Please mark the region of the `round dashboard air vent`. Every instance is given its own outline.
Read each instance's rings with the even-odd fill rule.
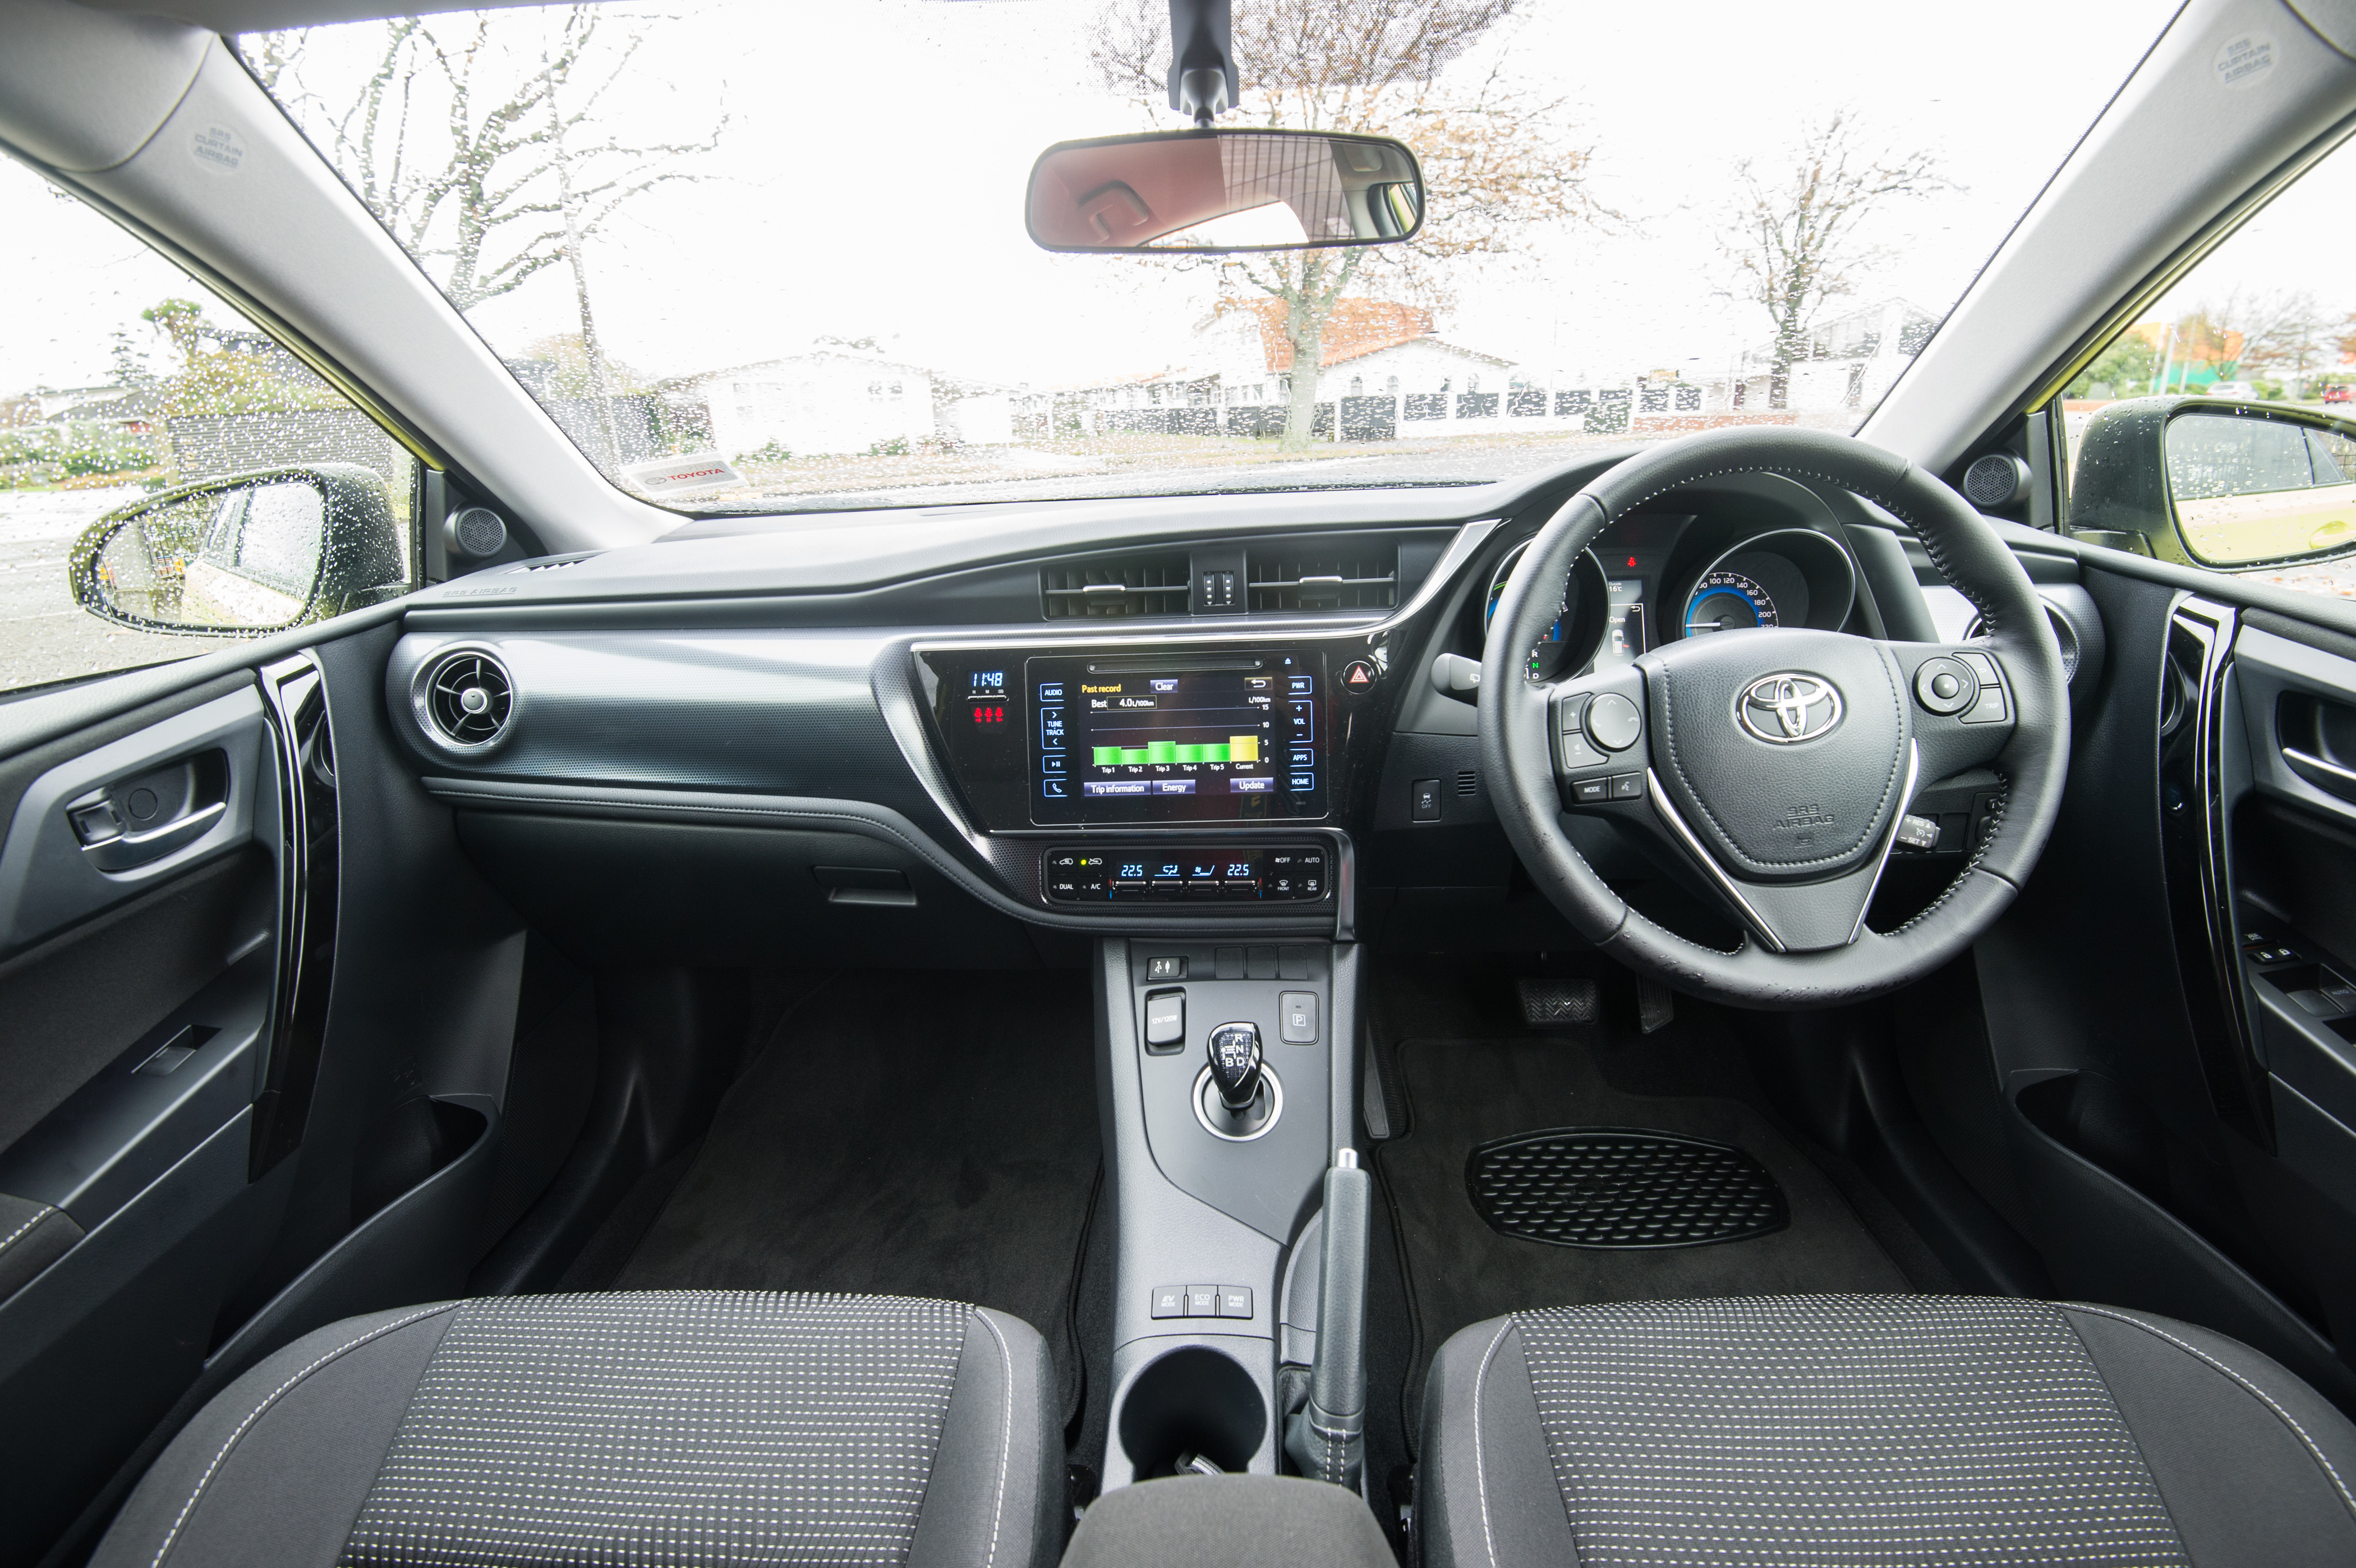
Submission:
[[[453,747],[475,751],[490,746],[503,736],[513,710],[514,690],[510,674],[498,660],[478,650],[462,650],[442,653],[428,667],[419,685],[420,709],[434,738]]]

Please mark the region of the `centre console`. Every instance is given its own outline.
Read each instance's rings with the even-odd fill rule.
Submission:
[[[1349,936],[1350,837],[1339,828],[1353,776],[1352,736],[1366,737],[1379,671],[1372,660],[1273,639],[1258,643],[916,647],[916,673],[935,755],[980,847],[1012,886],[1069,925],[1097,921],[1098,1061],[1115,1248],[1111,1412],[1100,1477],[1106,1488],[1185,1470],[1276,1473],[1303,1413],[1319,1332],[1321,1213],[1329,1171],[1355,1156],[1358,953]]]

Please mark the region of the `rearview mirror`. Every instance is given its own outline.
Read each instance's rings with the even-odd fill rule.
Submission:
[[[2073,533],[2096,534],[2155,556],[2203,566],[2234,568],[2325,558],[2356,550],[2356,427],[2308,409],[2164,395],[2114,403],[2095,411],[2081,436],[2069,501],[2069,528]]]
[[[180,488],[109,513],[85,529],[69,556],[70,587],[78,605],[102,618],[144,630],[209,635],[273,630],[354,609],[402,590],[407,580],[405,553],[380,475],[352,464],[322,464],[249,473]]]
[[[1219,253],[1397,242],[1413,237],[1422,222],[1424,189],[1418,161],[1406,145],[1387,138],[1295,131],[1202,129],[1061,143],[1046,150],[1033,166],[1027,203],[1028,231],[1040,246],[1056,252]]]

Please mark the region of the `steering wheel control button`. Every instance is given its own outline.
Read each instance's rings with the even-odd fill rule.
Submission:
[[[1562,698],[1558,704],[1558,730],[1564,735],[1582,732],[1584,726],[1584,717],[1590,699],[1587,693],[1576,693]]]
[[[1279,1037],[1281,1043],[1298,1045],[1314,1045],[1318,1038],[1318,995],[1313,992],[1284,992],[1279,997]]]
[[[1963,714],[1962,723],[1974,725],[2005,722],[2009,716],[2004,693],[2000,687],[1991,683],[1983,686],[1974,705]]]
[[[1623,751],[1633,745],[1642,734],[1642,717],[1634,703],[1625,697],[1613,692],[1596,696],[1588,705],[1584,725],[1585,734],[1596,745],[1611,752]]]
[[[1915,671],[1914,688],[1918,703],[1932,714],[1952,715],[1966,710],[1979,694],[1980,682],[1970,667],[1954,658],[1941,656],[1927,660]]]
[[[1644,776],[1639,773],[1625,773],[1613,776],[1609,779],[1611,799],[1617,800],[1642,800],[1646,795]]]
[[[1575,732],[1561,736],[1559,739],[1560,767],[1566,773],[1606,764],[1610,760],[1604,754],[1590,745],[1583,735]]]
[[[1153,1054],[1175,1054],[1183,1049],[1185,1036],[1184,993],[1182,989],[1148,993],[1145,1006],[1145,1042],[1148,1052]]]
[[[1967,724],[2003,723],[2011,717],[1998,670],[1992,657],[1985,652],[1971,650],[1956,654],[1957,660],[1971,669],[1976,676],[1976,698],[1963,713],[1962,722]]]
[[[1594,804],[1605,802],[1611,798],[1612,782],[1607,777],[1578,780],[1574,786],[1576,801],[1580,804]]]

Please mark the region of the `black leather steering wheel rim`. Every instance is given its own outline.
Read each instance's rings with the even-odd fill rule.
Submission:
[[[1484,656],[1478,706],[1481,752],[1501,822],[1534,880],[1580,935],[1622,961],[1681,991],[1753,1008],[1787,1009],[1840,1004],[1887,992],[1935,971],[1972,943],[2010,904],[2037,862],[2058,813],[2069,766],[2070,716],[2062,653],[2033,585],[1992,526],[1945,484],[1904,458],[1858,439],[1782,426],[1753,426],[1697,434],[1645,449],[1603,473],[1563,504],[1531,542],[1497,605]],[[1848,945],[1805,952],[1774,952],[1752,939],[1729,953],[1691,942],[1631,909],[1580,854],[1563,828],[1547,690],[1526,678],[1518,654],[1538,641],[1555,615],[1578,556],[1611,522],[1675,489],[1730,475],[1759,472],[1833,485],[1872,501],[1911,526],[1939,570],[1979,611],[1986,632],[1974,645],[1996,656],[2011,688],[2012,728],[1991,765],[2002,784],[1994,823],[1944,895],[1909,923],[1886,934],[1861,926]]]

